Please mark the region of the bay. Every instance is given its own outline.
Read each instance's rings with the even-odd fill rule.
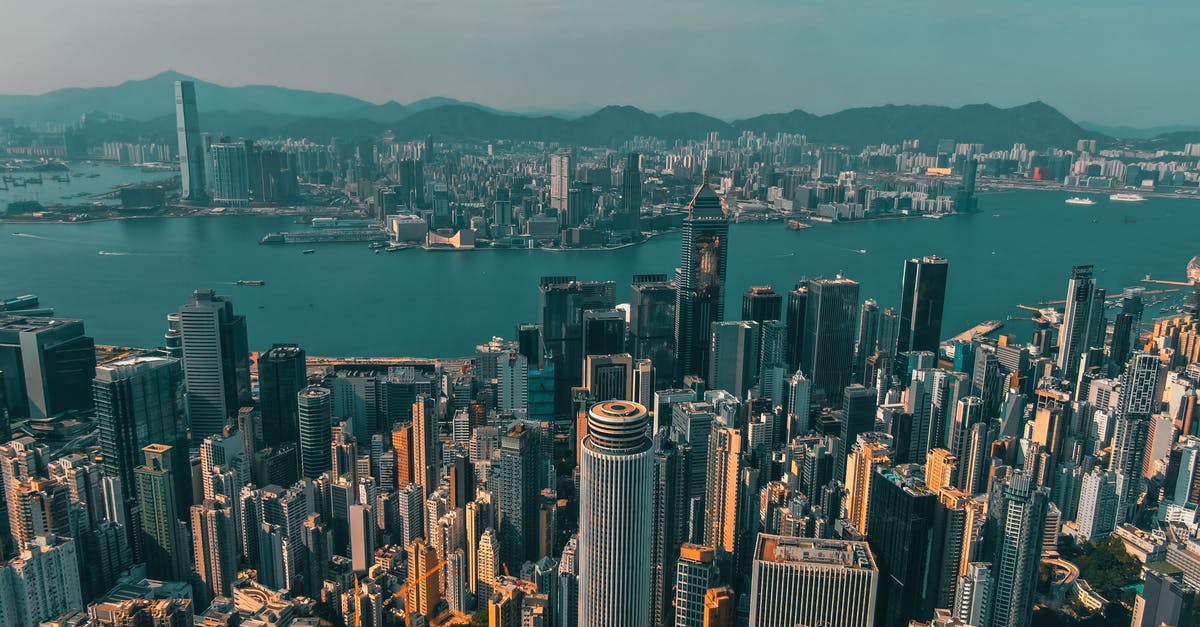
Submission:
[[[167,313],[186,301],[193,288],[208,287],[233,297],[236,311],[247,316],[252,350],[263,350],[275,342],[298,342],[314,355],[463,357],[492,336],[513,337],[515,324],[538,319],[538,277],[572,274],[583,280],[616,280],[619,300],[627,300],[630,277],[644,273],[672,273],[679,260],[680,235],[671,233],[637,246],[611,251],[490,250],[433,252],[417,250],[375,254],[363,244],[322,244],[309,256],[296,246],[264,246],[256,243],[265,232],[303,228],[286,217],[226,217],[138,219],[81,224],[0,224],[0,299],[33,292],[60,316],[82,318],[98,343],[134,346],[160,346]],[[1182,281],[1186,263],[1200,251],[1200,201],[1152,197],[1141,203],[1115,203],[1100,195],[1093,206],[1065,205],[1066,192],[1014,191],[980,196],[980,213],[939,219],[881,220],[790,231],[778,223],[736,224],[731,227],[726,317],[738,317],[742,291],[752,285],[772,285],[782,293],[802,278],[843,274],[862,283],[862,298],[876,298],[881,307],[898,306],[903,259],[937,253],[951,261],[943,335],[950,336],[984,320],[1029,315],[1015,306],[1064,297],[1071,264],[1095,264],[1099,283],[1114,294],[1148,274]],[[1029,324],[1009,322],[1006,329],[1027,340]],[[263,287],[236,286],[238,279],[263,279]]]

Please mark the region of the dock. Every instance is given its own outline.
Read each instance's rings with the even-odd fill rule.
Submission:
[[[381,229],[371,228],[337,229],[331,228],[327,229],[315,229],[311,231],[305,231],[269,233],[259,241],[263,244],[305,244],[328,243],[363,242],[386,242],[389,238],[388,234]]]
[[[979,337],[989,334],[1003,327],[1004,323],[1000,320],[989,320],[980,323],[968,329],[949,339],[948,342],[952,343],[961,342],[967,342]]]

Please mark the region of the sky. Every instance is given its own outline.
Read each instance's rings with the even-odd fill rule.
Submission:
[[[1200,0],[89,0],[4,0],[6,28],[0,44],[0,93],[40,93],[58,88],[110,85],[171,69],[222,85],[267,84],[348,94],[375,102],[445,96],[512,110],[575,108],[584,105],[629,104],[651,111],[698,111],[730,119],[799,108],[815,113],[882,104],[959,105],[986,102],[1005,107],[1041,99],[1076,120],[1117,125],[1200,124],[1200,82],[1196,75],[1195,26],[1200,23]]]

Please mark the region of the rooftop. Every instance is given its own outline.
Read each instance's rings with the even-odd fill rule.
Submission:
[[[874,558],[866,542],[861,542],[791,537],[760,534],[755,555],[755,561],[841,567],[849,569],[877,570]]]

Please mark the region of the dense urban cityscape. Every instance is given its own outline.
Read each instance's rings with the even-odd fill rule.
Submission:
[[[1193,204],[1200,188],[1200,131],[1126,140],[1078,126],[1048,106],[942,108],[940,127],[904,108],[859,109],[821,117],[798,111],[727,122],[691,113],[657,115],[617,106],[576,118],[518,115],[451,100],[297,115],[284,132],[248,109],[201,115],[206,93],[230,101],[230,89],[167,73],[153,79],[152,110],[174,107],[164,119],[87,107],[38,119],[0,98],[0,223],[24,230],[47,222],[71,230],[94,222],[285,217],[290,227],[243,236],[302,260],[343,245],[372,260],[484,250],[539,250],[537,284],[492,274],[475,280],[502,283],[506,300],[535,303],[537,314],[498,338],[468,325],[393,310],[391,323],[454,339],[460,356],[313,351],[307,337],[286,337],[243,295],[267,289],[253,268],[235,282],[177,286],[146,343],[112,341],[11,263],[0,272],[23,291],[0,297],[0,627],[1052,627],[1065,626],[1200,627],[1200,250],[1169,251],[1190,260],[1179,280],[1147,274],[1138,284],[1106,282],[1105,268],[1122,262],[1097,241],[1093,257],[1039,270],[1056,278],[1059,294],[960,329],[944,319],[994,284],[949,290],[951,275],[979,262],[932,249],[883,270],[899,288],[895,303],[869,292],[853,274],[806,267],[785,255],[769,262],[795,276],[784,285],[763,276],[746,285],[730,281],[731,251],[761,245],[735,224],[764,222],[805,234],[874,220],[997,220],[980,197],[1018,189],[1071,194],[1065,205],[1135,208],[1164,197]],[[680,240],[674,267],[639,266],[631,276],[581,277],[554,261],[567,252],[611,251]],[[1032,257],[1079,225],[1047,217],[1044,232],[1026,234]],[[465,297],[448,304],[482,321],[495,305]]]

